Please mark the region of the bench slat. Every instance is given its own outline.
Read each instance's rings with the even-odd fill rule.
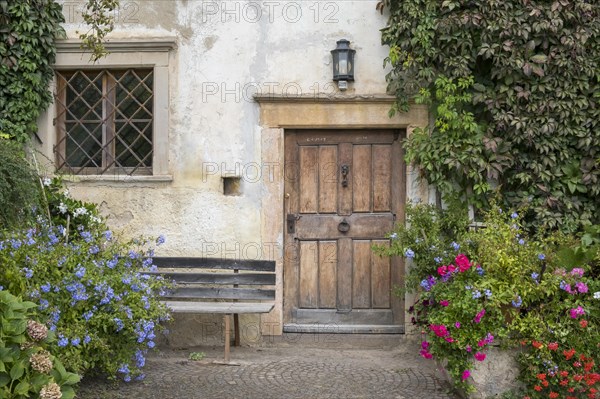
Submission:
[[[195,302],[173,301],[164,301],[168,308],[177,313],[204,313],[208,314],[213,313],[229,314],[258,313],[268,313],[273,309],[274,305],[273,303],[241,303],[219,302]]]
[[[243,270],[256,271],[275,272],[275,261],[261,260],[249,260],[227,259],[210,258],[188,257],[153,257],[153,264],[158,267],[169,268],[191,268],[214,269]]]
[[[275,300],[275,290],[267,290],[248,288],[219,288],[176,286],[173,292],[168,294],[167,297],[172,298],[205,299],[227,299],[250,300]]]
[[[193,283],[198,284],[218,284],[231,285],[235,284],[242,285],[274,285],[276,277],[275,274],[253,273],[230,274],[222,273],[189,273],[177,271],[162,271],[157,273],[151,273],[163,275],[166,279],[171,279],[180,284],[189,284]]]

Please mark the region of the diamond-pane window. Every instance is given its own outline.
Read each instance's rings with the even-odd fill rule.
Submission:
[[[153,153],[153,69],[125,69],[123,70],[78,70],[57,72],[57,91],[56,95],[58,136],[55,151],[58,169],[71,174],[151,174]]]

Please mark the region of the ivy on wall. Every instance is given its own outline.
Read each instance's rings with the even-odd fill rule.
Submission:
[[[382,43],[391,46],[385,63],[391,67],[387,76],[388,88],[398,99],[391,113],[407,110],[411,99],[429,105],[433,121],[428,129],[420,129],[406,142],[408,159],[420,166],[424,177],[441,191],[446,198],[462,197],[479,206],[484,206],[492,195],[499,195],[507,208],[527,208],[526,218],[532,227],[575,231],[583,225],[600,222],[600,14],[600,2],[585,0],[486,0],[482,1],[432,0],[384,0],[377,6],[390,12],[388,24],[382,32]]]
[[[53,75],[52,65],[55,59],[55,37],[63,32],[60,23],[64,21],[61,6],[51,0],[26,0],[14,1],[0,0],[0,137],[9,138],[25,143],[37,129],[36,122],[40,112],[49,104],[52,98],[48,87]]]

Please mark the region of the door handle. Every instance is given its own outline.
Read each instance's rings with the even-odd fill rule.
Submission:
[[[301,218],[300,217],[299,215],[295,214],[287,214],[286,220],[287,222],[287,234],[291,234],[295,233],[296,221]]]
[[[343,187],[347,187],[348,185],[348,179],[349,169],[349,165],[345,164],[341,165],[342,184]]]

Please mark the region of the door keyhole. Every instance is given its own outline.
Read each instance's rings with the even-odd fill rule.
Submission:
[[[342,184],[343,187],[347,187],[348,186],[348,182],[349,166],[345,164],[341,166]]]

